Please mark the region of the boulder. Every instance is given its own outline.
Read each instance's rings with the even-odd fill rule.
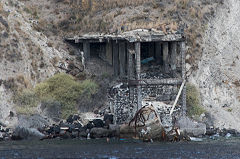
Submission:
[[[73,121],[73,115],[70,115],[67,119],[66,121],[69,123],[73,123],[74,119]]]
[[[13,140],[28,139],[42,139],[45,135],[38,131],[37,129],[33,128],[32,128],[16,127],[13,133],[12,138]]]
[[[181,116],[179,120],[177,120],[176,125],[178,128],[179,126],[180,132],[185,134],[185,133],[191,136],[197,137],[203,135],[207,134],[206,133],[206,124],[202,123],[197,123],[199,122],[194,121],[188,117],[186,116]]]
[[[103,120],[99,119],[94,119],[92,123],[93,123],[94,127],[95,127],[99,128],[104,127],[104,123]]]
[[[112,131],[104,128],[93,128],[90,130],[90,134],[91,138],[97,138],[110,137],[112,135]]]
[[[43,114],[54,121],[55,122],[59,122],[59,121],[61,117],[61,103],[57,101],[51,100],[48,100],[41,102],[41,106],[40,107],[42,111]]]
[[[120,136],[120,126],[119,125],[109,124],[109,130],[112,132],[111,137],[115,137]]]
[[[30,116],[24,115],[18,115],[18,125],[22,126],[20,127],[28,128],[43,129],[46,125],[50,125],[49,121],[41,116],[42,115],[36,115],[38,114]]]
[[[109,126],[109,124],[113,124],[113,115],[111,114],[105,114],[104,117],[104,121],[106,126]]]

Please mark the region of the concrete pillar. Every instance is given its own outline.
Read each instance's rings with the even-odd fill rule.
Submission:
[[[106,60],[106,45],[105,45],[101,43],[100,44],[99,56],[102,60]]]
[[[140,49],[141,45],[140,42],[136,42],[135,45],[135,52],[136,68],[136,79],[138,82],[139,83],[141,79],[140,75],[141,73],[141,47]],[[137,86],[137,110],[139,110],[142,106],[142,98],[141,87],[138,83]]]
[[[158,64],[162,63],[161,62],[162,54],[161,56],[161,51],[162,45],[161,47],[161,42],[156,42],[155,45],[155,56]]]
[[[120,42],[119,45],[119,59],[120,65],[119,63],[120,69],[120,77],[124,77],[126,75],[125,71],[126,73],[126,64],[125,66],[126,62],[126,43],[124,42]]]
[[[112,47],[113,45],[113,63],[114,71],[114,75],[117,76],[119,75],[119,47],[117,42],[115,41],[114,40]]]
[[[133,62],[134,64],[133,59],[133,55],[135,52],[134,48],[133,43],[129,43],[128,41],[127,46],[128,54],[127,52],[128,60],[128,71],[127,69],[128,74],[128,78],[129,80],[133,80],[134,78],[134,67]]]
[[[170,51],[171,49],[171,59],[170,60],[171,70],[173,73],[174,75],[176,72],[177,59],[176,61],[177,57],[177,42],[172,42],[170,46],[171,47]]]
[[[134,75],[134,67],[133,62],[134,64],[133,54],[135,54],[134,46],[133,43],[127,42],[127,48],[128,64],[128,71],[127,69],[128,76],[128,80],[134,80],[135,76]],[[130,101],[133,101],[134,99],[134,88],[130,86],[129,87],[129,95]]]
[[[107,62],[111,65],[113,65],[113,54],[112,41],[110,41],[106,43],[106,58]]]
[[[185,56],[185,42],[180,42],[180,51],[181,55],[182,67],[182,79],[185,79],[186,77],[186,71]],[[187,108],[186,105],[186,85],[185,85],[182,92],[182,115],[186,115]]]
[[[154,57],[154,56],[155,48],[154,50],[155,46],[154,48],[154,43],[152,42],[151,41],[148,45],[149,58],[150,57]]]
[[[164,42],[163,45],[163,61],[164,71],[168,73],[169,71],[169,51],[168,42]]]
[[[85,60],[88,60],[90,57],[90,43],[85,41],[84,43],[83,41],[83,49]]]

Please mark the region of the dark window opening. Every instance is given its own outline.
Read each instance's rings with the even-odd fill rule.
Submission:
[[[163,63],[162,57],[163,57],[162,49],[162,45],[161,43],[153,42],[145,42],[141,43],[141,61],[142,65],[146,65],[149,64],[154,65],[152,64],[162,65]]]
[[[97,57],[100,58],[104,60],[106,57],[106,43],[91,43],[90,46],[90,57],[94,58],[92,57],[96,57],[95,58]]]

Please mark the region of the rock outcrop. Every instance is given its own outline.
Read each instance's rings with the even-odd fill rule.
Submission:
[[[206,110],[210,113],[213,118],[213,125],[215,128],[219,127],[220,129],[225,128],[229,129],[230,128],[240,130],[240,76],[239,78],[240,70],[240,23],[239,19],[240,11],[240,0],[227,0],[217,11],[214,18],[210,19],[208,27],[204,37],[204,46],[203,55],[199,63],[197,71],[193,73],[190,81],[198,86],[201,93],[201,99],[202,103]]]

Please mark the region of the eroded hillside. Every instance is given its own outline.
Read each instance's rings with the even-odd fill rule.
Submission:
[[[232,128],[239,128],[236,123],[231,123],[235,119],[240,120],[238,117],[239,95],[239,79],[238,75],[239,61],[238,55],[239,49],[239,42],[238,38],[239,26],[237,18],[240,15],[238,10],[239,4],[238,0],[232,0],[228,1],[220,0],[127,0],[53,0],[49,1],[45,0],[2,0],[0,3],[0,42],[1,52],[0,56],[1,94],[2,99],[0,103],[1,112],[3,120],[7,117],[10,110],[14,110],[14,104],[11,99],[12,90],[19,88],[34,87],[36,83],[49,77],[61,70],[57,67],[60,61],[64,63],[65,58],[74,54],[69,46],[63,43],[63,38],[69,36],[73,36],[91,32],[108,33],[114,34],[138,28],[144,28],[149,29],[153,28],[161,30],[164,32],[179,32],[186,34],[187,44],[187,53],[186,58],[188,71],[193,73],[190,81],[198,86],[202,96],[202,103],[213,118],[216,126]]]

